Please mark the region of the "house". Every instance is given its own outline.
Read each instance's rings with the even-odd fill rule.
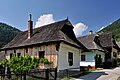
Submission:
[[[120,42],[116,42],[119,48],[120,48]],[[120,58],[120,51],[119,49],[118,56],[116,57]]]
[[[103,34],[99,35],[98,40],[99,38],[99,45],[100,43],[102,47],[103,47],[108,51],[105,55],[105,63],[106,61],[105,66],[108,67],[109,64],[109,67],[113,67],[117,66],[117,57],[119,53],[120,48],[119,47],[116,42],[114,38],[114,35],[111,33],[106,33],[108,34]],[[108,66],[106,66],[106,65],[107,65]]]
[[[30,15],[30,20],[28,22],[28,30],[20,33],[10,42],[2,48],[2,51],[4,51],[7,59],[8,59],[13,55],[11,54],[15,54],[19,56],[23,56],[27,54],[33,56],[35,56],[39,58],[47,58],[50,62],[54,62],[53,63],[51,66],[51,68],[57,68],[58,71],[64,70],[70,68],[75,68],[79,67],[80,58],[81,52],[87,50],[87,48],[80,43],[76,38],[73,31],[73,27],[69,20],[68,19],[60,21],[37,28],[33,29],[33,25],[32,27],[33,22]]]
[[[88,50],[89,48],[89,52],[83,52],[81,53],[81,57],[80,66],[82,67],[86,67],[90,66],[91,68],[95,68],[102,67],[104,62],[105,62],[105,54],[106,50],[100,45],[95,42],[95,39],[97,42],[98,38],[98,35],[97,34],[93,34],[92,30],[91,32],[90,30],[89,35],[84,36],[80,37],[78,37],[78,39]]]
[[[117,46],[116,42],[114,38],[114,35],[110,33],[104,34],[93,34],[92,30],[91,32],[90,30],[90,34],[86,36],[79,37],[78,39],[84,46],[90,50],[90,52],[82,52],[81,57],[80,66],[85,66],[83,67],[92,66],[90,67],[94,68],[100,67],[109,68],[117,66],[117,57],[119,53],[119,49],[120,51],[118,44]]]

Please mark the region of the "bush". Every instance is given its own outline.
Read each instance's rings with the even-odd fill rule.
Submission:
[[[47,58],[40,58],[40,63],[47,64],[51,64],[51,62],[49,62]]]

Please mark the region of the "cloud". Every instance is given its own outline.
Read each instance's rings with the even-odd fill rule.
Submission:
[[[81,23],[77,23],[74,27],[74,29],[73,29],[76,36],[77,37],[83,36],[82,35],[82,34],[86,29],[87,31],[88,26],[84,25],[86,24]]]
[[[36,21],[35,28],[40,27],[44,25],[51,24],[49,23],[54,23],[55,22],[53,18],[53,14],[45,14],[43,15],[38,18],[38,21]]]
[[[53,17],[54,17],[53,14],[45,14],[41,16],[38,18],[38,21],[36,21],[35,28],[40,27],[44,25],[51,24],[49,23],[54,23],[55,21]],[[78,23],[74,26],[74,30],[73,28],[75,34],[77,37],[81,36],[84,31],[87,30],[88,27],[84,24],[82,23]]]

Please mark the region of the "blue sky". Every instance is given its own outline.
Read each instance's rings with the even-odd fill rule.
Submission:
[[[4,22],[17,28],[24,31],[25,30],[27,30],[27,22],[29,18],[29,14],[31,13],[33,17],[34,25],[40,16],[46,14],[53,14],[55,22],[56,21],[57,21],[67,18],[65,17],[69,17],[69,19],[72,23],[74,25],[80,22],[86,24],[84,25],[88,26],[87,30],[83,32],[83,35],[89,34],[87,33],[91,30],[94,30],[92,31],[97,32],[100,28],[110,24],[111,23],[120,18],[120,0],[0,0],[0,22]]]

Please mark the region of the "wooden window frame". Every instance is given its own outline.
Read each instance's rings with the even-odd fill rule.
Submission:
[[[86,61],[86,55],[81,55],[81,61]]]
[[[10,60],[12,58],[13,54],[14,53],[10,53]]]
[[[45,54],[45,51],[39,51],[38,54],[39,59],[40,58],[44,58]]]
[[[17,53],[17,56],[20,57],[21,55],[21,53]]]
[[[73,64],[73,53],[72,52],[68,52],[68,60],[69,66],[72,66]]]
[[[25,53],[28,53],[28,48],[26,48],[25,51]]]

